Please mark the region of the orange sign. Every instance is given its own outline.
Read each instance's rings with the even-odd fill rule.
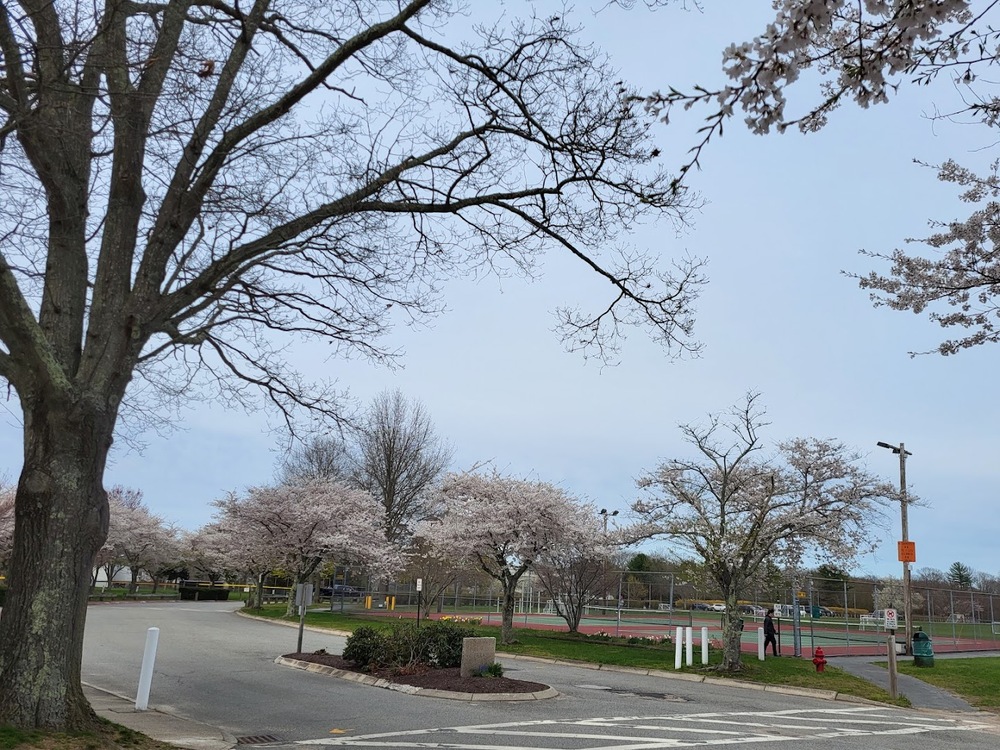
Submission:
[[[916,563],[916,557],[915,542],[911,541],[900,541],[897,543],[898,549],[898,558],[900,562],[911,563]]]

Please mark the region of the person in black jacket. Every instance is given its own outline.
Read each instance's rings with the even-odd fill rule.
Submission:
[[[765,638],[764,643],[764,648],[765,652],[769,643],[771,643],[773,655],[778,657],[776,635],[776,631],[772,616],[774,613],[773,607],[766,612],[763,625]]]

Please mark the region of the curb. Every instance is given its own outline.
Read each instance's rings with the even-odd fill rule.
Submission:
[[[502,656],[506,659],[521,660],[618,673],[634,674],[659,678],[702,683],[710,685],[762,691],[827,700],[849,702],[892,707],[887,704],[835,691],[748,682],[742,680],[655,669],[648,669],[581,662],[563,661],[542,657],[537,657],[497,652],[498,657]]]
[[[234,610],[234,614],[243,618],[297,629],[299,625],[295,623],[263,617],[245,613],[239,610]],[[320,628],[313,626],[305,625],[303,630],[322,634],[347,637],[353,634],[349,631],[343,631],[325,628]]]
[[[464,701],[519,701],[540,700],[559,696],[558,692],[549,686],[545,690],[529,693],[468,693],[424,688],[392,682],[388,680],[332,667],[279,656],[273,662],[277,664],[363,684],[413,695]]]

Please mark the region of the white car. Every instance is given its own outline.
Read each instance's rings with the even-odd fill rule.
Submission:
[[[726,605],[722,603],[716,603],[711,605],[712,610],[719,612],[726,612]]]

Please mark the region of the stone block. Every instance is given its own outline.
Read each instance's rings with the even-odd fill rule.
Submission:
[[[460,673],[462,677],[472,676],[482,671],[494,663],[496,652],[496,639],[492,637],[471,637],[463,639],[462,655]]]

